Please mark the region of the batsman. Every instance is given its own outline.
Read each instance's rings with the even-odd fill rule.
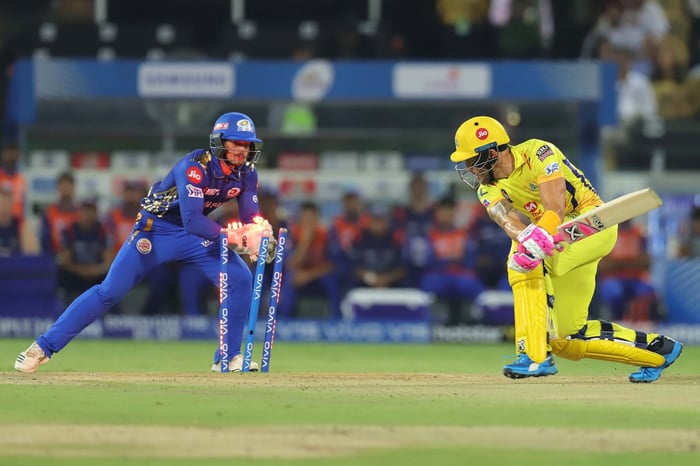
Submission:
[[[597,266],[602,257],[611,252],[617,240],[617,227],[613,226],[578,242],[555,244],[554,236],[560,224],[604,203],[584,174],[551,142],[534,138],[513,146],[501,122],[487,116],[476,116],[462,123],[455,134],[455,150],[450,157],[461,180],[476,190],[478,198],[490,216],[513,241],[507,262],[509,283],[513,291],[516,349],[516,360],[503,368],[504,375],[514,379],[554,375],[558,372],[552,354],[571,360],[590,358],[639,366],[628,378],[633,383],[653,383],[680,355],[683,345],[668,336],[634,330],[609,321],[588,319],[589,307],[595,290]]]
[[[257,137],[253,121],[245,114],[232,112],[221,115],[215,122],[209,138],[209,149],[196,149],[180,159],[163,179],[154,183],[143,200],[131,234],[121,247],[103,282],[89,289],[71,303],[53,325],[17,357],[14,368],[22,372],[33,372],[63,348],[85,328],[115,305],[137,284],[163,263],[178,262],[193,265],[215,285],[219,283],[220,261],[219,241],[221,226],[206,215],[230,200],[238,202],[241,222],[228,228],[228,244],[236,253],[227,263],[228,295],[232,297],[229,313],[229,371],[240,371],[243,359],[240,352],[243,329],[252,297],[252,275],[249,267],[239,254],[248,255],[255,261],[263,234],[270,235],[267,260],[272,262],[275,245],[270,224],[259,215],[257,192],[258,176],[255,166],[260,156],[262,141]],[[221,358],[217,348],[212,367],[213,371],[221,371]],[[176,290],[163,290],[164,295]]]

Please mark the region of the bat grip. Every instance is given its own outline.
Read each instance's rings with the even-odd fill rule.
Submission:
[[[560,252],[564,250],[563,242],[564,243],[565,242],[563,238],[560,233],[555,233],[557,234],[553,235],[553,240],[556,248],[558,252]]]

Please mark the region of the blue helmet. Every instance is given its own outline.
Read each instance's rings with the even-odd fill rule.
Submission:
[[[230,112],[222,115],[215,121],[212,132],[210,136],[210,148],[214,156],[221,159],[225,159],[226,150],[223,142],[226,140],[251,142],[250,152],[246,160],[246,165],[253,165],[258,161],[261,151],[256,148],[256,144],[261,144],[262,140],[257,138],[254,123],[250,117],[242,113]]]

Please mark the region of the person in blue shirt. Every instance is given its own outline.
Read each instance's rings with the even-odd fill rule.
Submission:
[[[214,284],[218,285],[220,262],[219,242],[221,225],[206,216],[224,203],[235,199],[238,203],[241,223],[228,229],[229,245],[237,254],[231,254],[228,265],[228,294],[231,298],[229,313],[229,370],[239,371],[242,364],[240,349],[243,329],[252,297],[252,275],[249,267],[238,254],[247,254],[255,261],[262,234],[273,235],[269,223],[260,217],[257,198],[258,176],[255,165],[259,158],[261,140],[257,138],[254,124],[250,117],[241,113],[226,113],[217,118],[210,136],[209,150],[197,149],[180,159],[163,179],[154,183],[143,201],[132,232],[117,254],[104,280],[75,299],[51,327],[17,357],[14,368],[22,372],[33,372],[63,348],[85,328],[117,303],[130,290],[161,264],[176,262],[195,264]],[[222,370],[218,349],[214,357],[213,372]],[[267,259],[272,260],[275,242],[272,237]]]

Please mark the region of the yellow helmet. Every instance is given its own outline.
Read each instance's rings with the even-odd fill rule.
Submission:
[[[451,161],[456,163],[464,161],[474,157],[477,157],[482,150],[499,147],[510,143],[510,139],[505,129],[502,124],[493,118],[486,116],[478,116],[469,119],[460,125],[455,134],[455,146],[456,150],[450,156]]]

